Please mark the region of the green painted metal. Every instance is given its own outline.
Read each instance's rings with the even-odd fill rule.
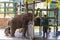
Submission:
[[[4,9],[4,17],[6,17],[6,14],[10,13],[8,14],[13,14],[17,15],[17,9],[18,11],[17,4],[16,0],[13,0],[13,2],[0,2],[1,3],[5,4],[4,5],[4,7],[0,7],[2,9]],[[13,12],[9,13],[9,9],[12,8],[13,10]],[[23,9],[19,11],[23,11],[26,12],[24,10],[26,9],[22,8]],[[9,5],[12,3],[13,7]],[[7,5],[8,3],[8,7]]]
[[[49,13],[49,17],[54,17],[55,15],[54,16],[54,11],[50,11]],[[56,8],[56,4],[52,3],[50,5],[50,9],[55,8]],[[54,19],[51,19],[51,22],[49,23],[54,24]]]
[[[56,3],[51,3],[51,5],[50,5],[50,9],[52,9],[52,8],[56,8],[57,6],[56,6]],[[50,17],[54,17],[54,11],[51,11],[49,12],[50,14],[49,14]],[[60,9],[58,10],[58,20],[60,24]],[[53,20],[52,21],[53,21]],[[52,22],[53,23],[53,22]]]
[[[17,9],[18,11],[17,7],[17,3],[13,3],[13,7],[14,7],[13,11],[16,16],[17,13]]]
[[[0,7],[2,9],[4,9],[4,16],[5,18],[7,13],[9,9],[9,8],[13,8],[13,14],[17,15],[15,14],[17,14],[17,9],[18,11],[17,7],[17,3],[15,2],[0,2],[1,3],[5,4],[4,5],[4,7]],[[13,7],[7,7],[6,5],[12,3],[13,5]],[[8,6],[9,6],[10,5],[8,5]]]
[[[6,3],[4,3],[4,18],[6,15]]]

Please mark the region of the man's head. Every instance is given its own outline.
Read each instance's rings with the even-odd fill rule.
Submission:
[[[44,15],[45,19],[47,16],[48,15]]]

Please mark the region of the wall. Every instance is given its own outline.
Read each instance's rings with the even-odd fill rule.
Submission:
[[[8,23],[9,18],[0,18],[0,27],[3,26],[7,26],[7,21]]]

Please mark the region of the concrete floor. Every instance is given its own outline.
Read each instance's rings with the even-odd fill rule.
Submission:
[[[60,40],[60,35],[57,37],[56,38],[56,33],[54,33],[54,29],[51,29],[51,31],[48,36],[47,40]],[[39,36],[39,29],[35,29],[35,36],[37,37],[36,40],[40,40],[39,39],[40,36],[40,38],[43,37],[43,33],[42,30],[40,34],[42,35]],[[60,30],[60,29],[58,30],[59,32]]]
[[[4,33],[4,29],[0,29],[0,40],[29,40],[31,39],[27,39],[23,37],[16,37],[6,36]],[[47,39],[50,40],[56,40],[56,38],[53,32],[51,32],[48,37]],[[38,37],[39,37],[38,29],[34,29],[38,31],[35,31],[35,36]],[[60,36],[58,36],[57,39],[60,40]],[[40,37],[44,36],[42,35],[42,33]],[[38,39],[34,39],[37,40],[38,40]],[[42,38],[39,39],[40,40]]]
[[[27,39],[23,37],[16,37],[6,36],[4,33],[4,29],[0,29],[0,40],[29,40],[31,39]]]

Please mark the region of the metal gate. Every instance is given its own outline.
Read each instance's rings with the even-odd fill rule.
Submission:
[[[26,1],[26,11],[28,13],[28,11],[32,11],[33,14],[33,18],[34,18],[34,14],[36,10],[38,14],[38,11],[39,11],[39,19],[42,17],[42,11],[46,11],[47,12],[53,11],[54,13],[53,14],[54,16],[53,17],[49,15],[51,13],[47,13],[48,14],[48,18],[49,18],[49,26],[48,26],[50,28],[50,27],[53,27],[53,30],[54,30],[53,32],[54,32],[54,37],[57,39],[57,31],[58,31],[58,8],[53,8],[53,9],[35,9],[35,2],[32,3],[33,6],[33,9],[28,9],[28,5]],[[43,40],[43,38],[41,37],[41,31],[43,32],[43,30],[42,30],[43,27],[42,26],[41,23],[39,23],[40,25],[39,25],[39,36],[37,37],[34,34],[34,28],[33,28],[33,34],[34,36],[32,40],[40,40],[40,39]],[[50,23],[53,21],[53,24]],[[49,35],[48,36],[49,37]],[[38,38],[36,39],[36,38]],[[48,38],[47,39],[48,39]]]

